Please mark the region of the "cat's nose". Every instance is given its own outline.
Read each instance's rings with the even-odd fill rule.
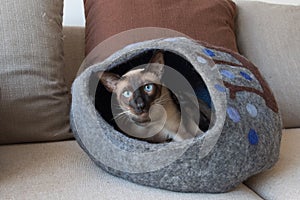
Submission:
[[[140,97],[139,96],[136,100],[136,107],[137,109],[136,110],[138,114],[142,113],[145,107],[145,105],[144,100]]]

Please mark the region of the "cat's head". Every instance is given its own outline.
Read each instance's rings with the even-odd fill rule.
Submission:
[[[101,82],[109,92],[113,92],[115,94],[120,107],[123,111],[129,118],[135,122],[139,123],[143,123],[150,122],[149,111],[151,106],[160,98],[162,90],[161,81],[164,69],[164,60],[162,52],[156,52],[148,64],[143,68],[131,70],[126,73],[120,77],[119,75],[113,73],[107,72],[102,72],[99,76]]]

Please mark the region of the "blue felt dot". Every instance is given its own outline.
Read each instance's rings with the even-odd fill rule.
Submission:
[[[252,129],[251,128],[248,134],[248,139],[250,143],[250,144],[255,145],[257,145],[259,140],[258,135],[256,131]]]
[[[248,103],[246,106],[246,108],[248,112],[251,117],[256,117],[258,113],[257,108],[252,104]]]
[[[203,49],[203,51],[207,56],[214,57],[215,55],[215,54],[212,50],[208,49]]]
[[[221,70],[220,73],[225,77],[230,79],[234,79],[235,77],[235,76],[231,71],[225,70]]]
[[[246,79],[250,81],[252,80],[252,77],[248,74],[245,72],[241,71],[240,74],[242,76]]]
[[[204,57],[197,56],[197,60],[199,63],[206,64],[207,63],[206,59],[202,58]]]
[[[226,92],[226,88],[218,84],[216,84],[215,87],[219,92]]]
[[[238,123],[241,119],[239,112],[234,108],[232,107],[228,107],[227,109],[227,113],[229,117],[233,122]]]

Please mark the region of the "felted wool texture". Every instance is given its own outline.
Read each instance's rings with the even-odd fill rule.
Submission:
[[[240,52],[253,62],[259,69],[273,91],[278,103],[282,114],[283,126],[287,128],[296,127],[300,127],[300,105],[299,101],[300,95],[300,75],[299,77],[300,69],[299,65],[300,61],[300,6],[284,5],[273,4],[258,2],[247,2],[239,1],[238,6],[239,13],[237,19],[237,38]]]
[[[270,168],[277,162],[279,153],[281,134],[281,120],[277,104],[268,86],[255,66],[243,57],[231,51],[202,43],[200,44],[192,40],[180,37],[154,40],[133,44],[117,52],[102,62],[94,65],[85,70],[74,82],[72,92],[71,122],[73,131],[78,142],[96,164],[109,173],[139,184],[180,192],[226,192],[231,190],[251,176]],[[123,63],[151,49],[160,49],[164,51],[170,51],[188,60],[205,83],[210,94],[214,109],[212,115],[211,126],[208,131],[194,139],[176,142],[153,144],[130,138],[114,129],[95,108],[95,94],[98,83],[96,73],[107,68],[108,70],[113,69]]]
[[[133,0],[128,1],[118,0],[103,1],[95,0],[84,0],[86,23],[86,55],[88,55],[98,44],[111,37],[121,32],[136,28],[155,27],[166,28],[180,32],[196,40],[201,40],[236,51],[238,51],[236,43],[235,30],[235,17],[237,12],[235,3],[230,0],[192,0],[188,1],[184,0],[154,0],[150,1],[146,0],[141,0],[137,1]],[[133,37],[133,42],[138,42],[143,41]]]
[[[70,103],[68,97],[68,92],[63,79],[63,59],[62,20],[63,0],[44,1],[34,0],[1,1],[0,10],[1,21],[0,28],[0,85],[1,89],[0,112],[0,143],[14,143],[56,140],[70,138],[71,136],[69,122],[69,109]]]

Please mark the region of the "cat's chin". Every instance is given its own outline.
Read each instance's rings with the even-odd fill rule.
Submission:
[[[145,126],[151,122],[151,120],[148,115],[145,114],[144,116],[133,116],[131,119],[134,123],[141,126]]]
[[[151,121],[150,117],[149,119],[142,119],[144,120],[138,119],[132,119],[132,121],[139,125],[145,125],[151,122]]]
[[[139,122],[135,121],[135,124],[138,126],[145,127],[149,125],[151,121]]]

